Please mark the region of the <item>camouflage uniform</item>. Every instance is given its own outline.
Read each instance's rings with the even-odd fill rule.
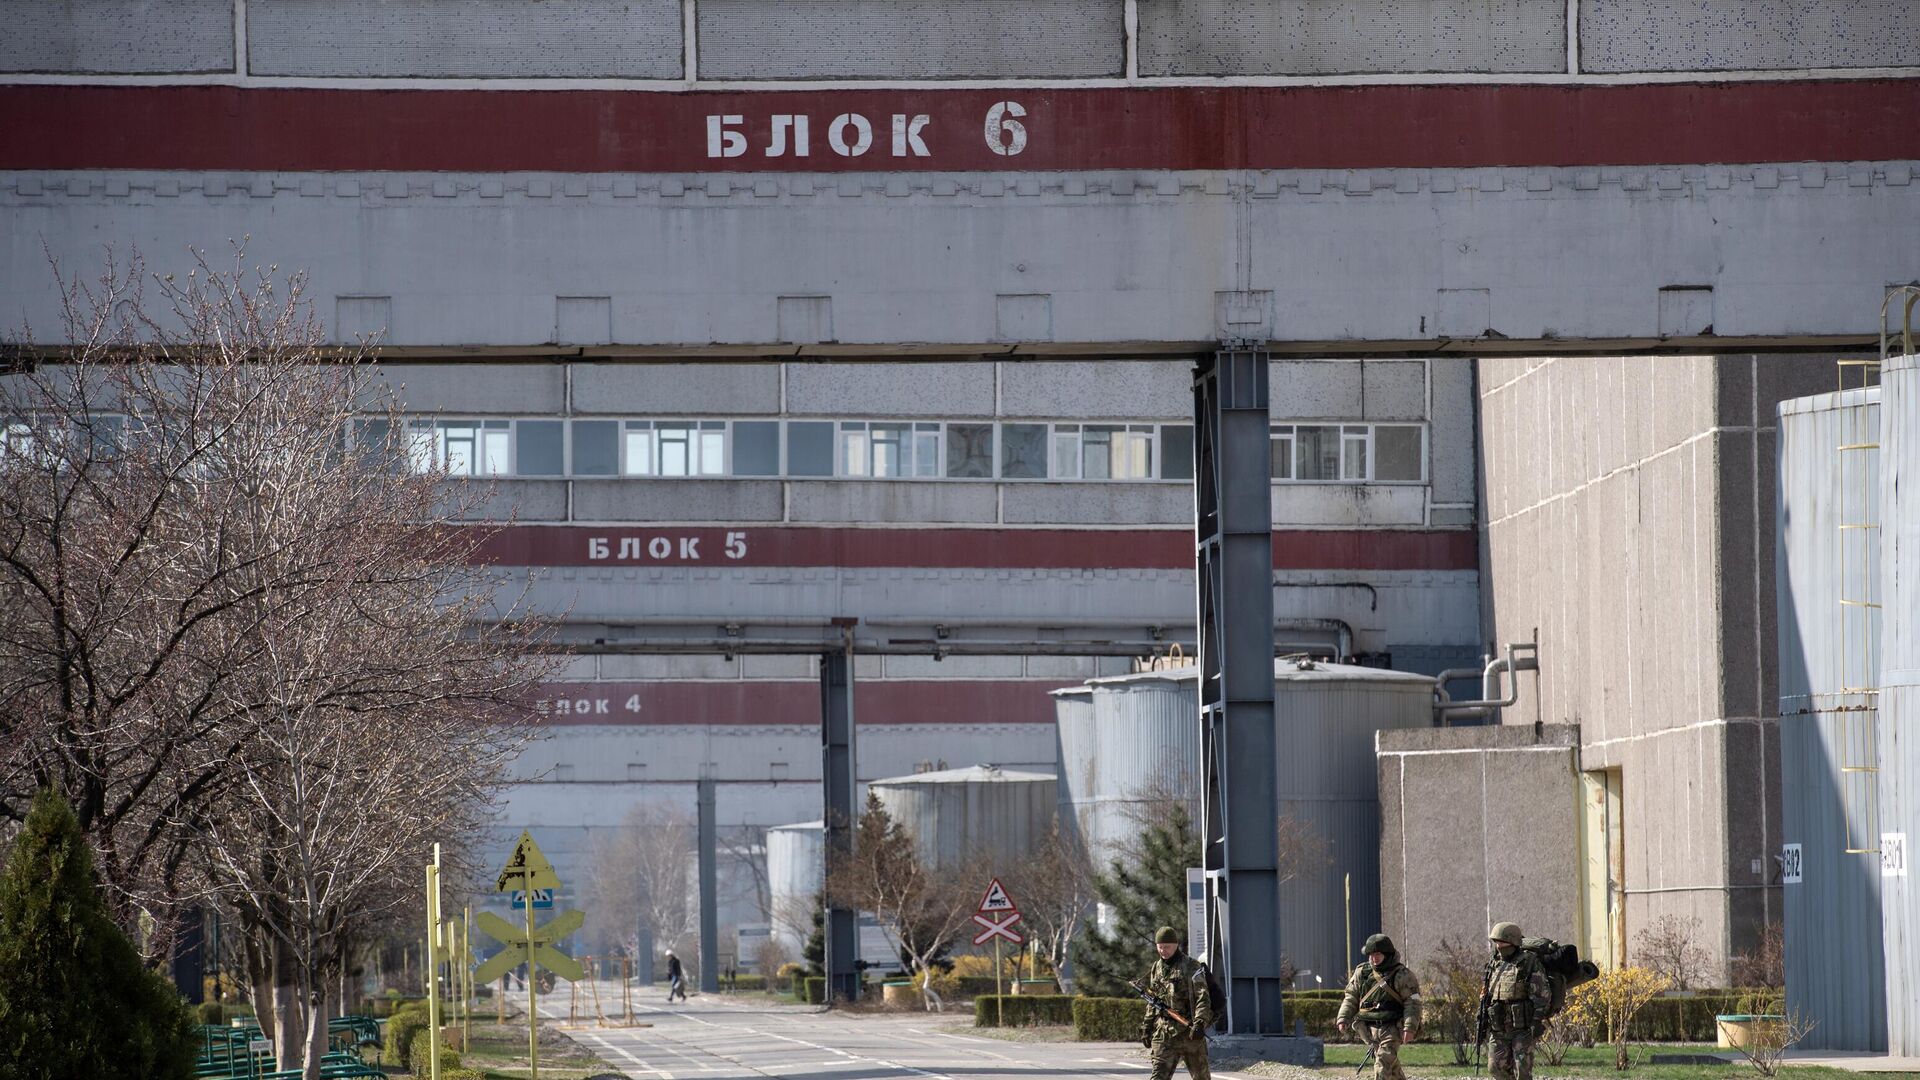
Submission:
[[[1370,961],[1356,966],[1350,976],[1336,1021],[1357,1024],[1358,1033],[1372,1049],[1375,1080],[1406,1080],[1398,1055],[1400,1043],[1417,1039],[1421,1024],[1422,1012],[1419,983],[1413,971],[1400,962],[1391,938],[1381,933],[1368,938],[1363,951],[1369,954],[1377,951],[1385,954],[1383,962],[1377,969]]]
[[[1168,1017],[1160,1016],[1150,1004],[1143,1019],[1142,1040],[1148,1046],[1153,1067],[1152,1080],[1170,1080],[1176,1066],[1184,1062],[1192,1080],[1211,1080],[1205,1032],[1215,1015],[1207,988],[1205,967],[1182,951],[1176,951],[1171,958],[1154,960],[1143,981],[1147,989],[1165,1001],[1169,1008],[1187,1018],[1193,1025],[1191,1030]],[[1170,931],[1164,928],[1158,938],[1165,941]],[[1171,939],[1178,942],[1177,933]]]
[[[1546,975],[1535,955],[1519,947],[1523,940],[1519,926],[1501,922],[1489,935],[1498,952],[1488,963],[1484,977],[1482,1001],[1487,1010],[1487,1025],[1491,1047],[1489,1061],[1491,1076],[1497,1080],[1532,1080],[1533,1045],[1551,1003],[1551,993]]]

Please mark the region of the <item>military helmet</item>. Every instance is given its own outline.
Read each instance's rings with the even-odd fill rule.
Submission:
[[[1377,933],[1366,939],[1362,950],[1362,954],[1370,954],[1376,952],[1392,955],[1397,951],[1390,937],[1383,933]]]
[[[1523,934],[1521,929],[1518,925],[1511,922],[1502,922],[1493,926],[1489,934],[1489,940],[1503,942],[1519,948],[1523,943]]]
[[[1170,925],[1160,926],[1156,933],[1154,940],[1156,944],[1172,943],[1177,945],[1180,941],[1180,937],[1176,929]]]

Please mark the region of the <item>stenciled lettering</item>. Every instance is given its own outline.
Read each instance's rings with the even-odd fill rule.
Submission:
[[[729,559],[740,559],[746,556],[746,533],[739,531],[730,531],[726,534],[725,545],[725,553]]]
[[[828,125],[828,140],[830,148],[837,154],[844,157],[858,157],[867,152],[872,143],[872,124],[862,115],[842,113]],[[855,141],[850,145],[845,139],[846,127],[852,127],[857,135]]]
[[[919,133],[931,123],[928,114],[917,114],[910,118],[905,114],[894,114],[892,118],[892,156],[897,157],[913,156],[920,157],[930,156],[929,150]]]
[[[590,560],[597,560],[608,559],[610,552],[608,538],[604,537],[591,537],[588,542],[588,554]]]
[[[1006,156],[1018,155],[1025,149],[1028,137],[1025,126],[1016,118],[1026,116],[1026,111],[1019,103],[1012,101],[1002,101],[993,105],[986,114],[984,132],[988,147],[997,155]]]
[[[707,115],[707,157],[712,158],[733,158],[743,156],[748,148],[745,134],[729,128],[745,122],[742,114]]]
[[[698,549],[699,537],[682,537],[679,541],[679,557],[684,560],[698,560],[700,557]]]
[[[620,542],[618,558],[623,559],[638,559],[642,556],[640,539],[636,537],[623,537]]]
[[[793,155],[797,157],[809,157],[809,117],[804,114],[778,114],[772,117],[771,140],[764,155],[771,158],[784,156],[787,152],[789,131],[792,137]]]

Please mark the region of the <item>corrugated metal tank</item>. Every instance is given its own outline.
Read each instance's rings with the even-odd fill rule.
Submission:
[[[1914,616],[1920,611],[1920,357],[1906,356],[1889,361],[1882,369],[1881,405],[1882,611],[1888,615],[1883,621],[1879,748],[1880,830],[1882,834],[1882,905],[1889,1054],[1920,1057],[1920,879],[1913,866],[1913,842],[1920,837],[1920,620]]]
[[[923,859],[938,868],[955,868],[978,856],[990,860],[992,873],[1006,872],[1019,863],[1046,834],[1057,812],[1057,781],[1053,775],[1002,770],[993,766],[972,766],[871,781],[869,789],[892,816],[915,836]]]
[[[774,933],[796,958],[804,942],[799,930],[807,926],[814,900],[824,884],[824,822],[818,820],[770,827],[766,833],[766,860]]]
[[[1849,846],[1876,848],[1878,838],[1849,840],[1849,832],[1872,829],[1873,795],[1862,774],[1843,771],[1876,758],[1879,610],[1841,604],[1842,599],[1866,599],[1877,592],[1879,539],[1872,530],[1840,527],[1880,521],[1879,451],[1880,389],[1870,388],[1785,401],[1779,407],[1776,568],[1783,823],[1782,877],[1790,873],[1789,854],[1797,851],[1799,881],[1783,881],[1788,1006],[1818,1022],[1802,1045],[1811,1049],[1883,1051],[1887,1042],[1879,864],[1877,853],[1848,853]]]
[[[1276,717],[1283,731],[1275,764],[1279,801],[1276,812],[1297,822],[1303,834],[1324,845],[1331,864],[1304,872],[1282,885],[1278,913],[1284,950],[1296,967],[1323,975],[1330,983],[1350,966],[1358,941],[1346,942],[1345,876],[1351,875],[1353,935],[1358,940],[1378,929],[1380,914],[1378,792],[1373,733],[1381,729],[1431,726],[1433,680],[1424,676],[1363,667],[1282,660],[1275,667]],[[1169,796],[1198,807],[1202,771],[1194,668],[1184,668],[1092,680],[1093,732],[1079,757],[1062,756],[1061,774],[1073,776],[1073,807],[1097,853],[1108,854],[1138,832],[1141,807]]]
[[[1091,689],[1083,686],[1064,688],[1052,692],[1055,710],[1056,761],[1061,769],[1057,778],[1056,801],[1058,818],[1082,844],[1088,843],[1087,827],[1078,818],[1074,808],[1076,794],[1089,780],[1070,773],[1063,765],[1069,760],[1080,761],[1088,760],[1093,730],[1093,706]]]

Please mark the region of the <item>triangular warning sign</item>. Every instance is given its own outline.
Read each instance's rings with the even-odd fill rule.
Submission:
[[[540,850],[528,831],[523,831],[522,836],[500,872],[497,881],[497,891],[505,892],[517,889],[526,890],[547,888],[558,889],[561,883],[552,865]]]
[[[978,909],[982,913],[1005,912],[1016,910],[1014,903],[997,878],[991,881]]]

